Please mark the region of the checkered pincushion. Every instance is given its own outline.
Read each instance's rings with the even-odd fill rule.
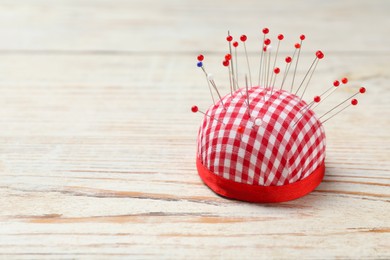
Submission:
[[[232,95],[228,95],[207,110],[206,114],[199,130],[197,155],[199,163],[212,173],[224,179],[238,183],[256,186],[281,186],[298,182],[306,178],[321,166],[323,166],[325,155],[325,135],[323,127],[312,110],[305,110],[306,103],[297,96],[282,90],[275,90],[253,87],[248,90],[250,105],[249,114],[245,89],[238,90]]]

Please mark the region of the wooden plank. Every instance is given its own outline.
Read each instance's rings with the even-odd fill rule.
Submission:
[[[78,0],[52,2],[47,0],[23,0],[19,1],[3,0],[0,4],[0,30],[2,34],[0,49],[9,50],[86,50],[151,52],[162,51],[174,53],[189,51],[193,52],[222,50],[226,48],[225,42],[219,40],[225,37],[228,29],[238,36],[242,33],[248,34],[249,39],[260,39],[259,34],[262,27],[269,26],[274,36],[279,33],[285,33],[288,40],[296,41],[302,32],[308,36],[305,46],[309,48],[323,48],[327,51],[358,51],[383,53],[390,51],[389,24],[388,12],[390,4],[387,0],[323,1],[313,3],[309,1],[296,2],[283,0],[276,5],[271,1],[259,2],[255,0],[241,2],[227,3],[222,0],[211,1],[203,0],[192,2],[188,1],[172,0],[159,3],[152,0],[137,1]],[[248,41],[248,48],[252,50],[259,49],[256,41]]]
[[[256,205],[226,200],[215,195],[202,184],[196,173],[194,159],[196,132],[201,117],[189,113],[189,108],[195,101],[205,107],[210,102],[204,80],[193,65],[191,54],[178,57],[162,56],[78,55],[4,55],[1,60],[7,82],[0,85],[2,109],[1,116],[2,134],[0,138],[1,166],[1,253],[10,256],[28,255],[32,257],[119,257],[125,255],[144,258],[160,256],[196,257],[237,257],[243,255],[249,258],[257,256],[281,258],[302,255],[312,258],[318,257],[319,252],[327,257],[373,257],[388,256],[389,210],[389,136],[387,111],[386,75],[380,73],[381,68],[389,68],[388,56],[376,57],[375,62],[383,65],[363,76],[369,92],[361,101],[362,105],[358,111],[349,111],[326,126],[328,141],[327,171],[325,180],[315,192],[299,200],[275,205]],[[320,67],[314,84],[327,77],[334,68],[343,67],[356,82],[361,80],[356,65],[369,66],[372,57],[360,56],[346,60],[334,59]],[[348,95],[351,90],[346,89],[335,94],[334,102]],[[223,77],[223,71],[215,75]],[[210,60],[219,59],[211,55]]]

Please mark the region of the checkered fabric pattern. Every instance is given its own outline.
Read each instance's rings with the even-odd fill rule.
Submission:
[[[250,105],[248,110],[246,90],[242,89],[228,95],[207,110],[206,114],[199,130],[197,155],[203,165],[216,175],[236,182],[264,186],[279,186],[296,182],[307,177],[322,164],[325,158],[325,135],[323,127],[312,110],[308,109],[306,103],[298,97],[283,90],[273,90],[269,88],[253,87],[248,92]]]

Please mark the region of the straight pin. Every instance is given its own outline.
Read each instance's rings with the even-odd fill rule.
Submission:
[[[298,91],[299,91],[310,72],[317,60],[317,57],[315,57],[315,58],[311,64],[309,68],[301,82],[299,86],[294,94],[297,95]]]
[[[323,124],[329,120],[345,110],[346,109],[352,105],[352,106],[356,106],[358,104],[358,100],[356,99],[352,99],[350,104],[347,105],[342,109],[325,120],[321,122]]]
[[[207,74],[207,77],[210,82],[217,93],[217,94],[224,109],[225,111],[226,109],[226,108],[224,104],[221,96],[218,90],[212,74]]]
[[[230,67],[229,64],[230,64],[229,60],[226,60],[226,59],[222,62],[223,66],[227,67],[229,76],[230,86],[230,92],[232,96],[233,94],[232,78]]]
[[[233,42],[234,51],[235,65],[236,63],[235,69],[236,67],[236,74],[235,72],[236,78],[236,89],[239,89],[239,85],[238,82],[239,78],[238,71],[238,64],[237,60],[238,58],[237,53],[237,49],[238,45],[239,45],[237,41]]]
[[[301,115],[298,119],[296,123],[293,125],[295,126],[297,122],[301,119],[308,109],[309,110],[310,108],[314,109],[319,105],[321,100],[323,101],[328,97],[335,91],[336,91],[340,84],[341,83],[337,80],[336,79],[333,83],[333,86],[329,88],[318,96],[315,96],[312,102],[311,102],[302,110]],[[347,78],[343,78],[342,80],[343,84],[346,84],[348,82]],[[329,92],[329,91],[333,89],[334,90],[322,99],[322,96]],[[316,105],[313,104],[317,103]],[[314,105],[314,107],[312,106]]]
[[[336,79],[333,83],[333,86],[327,89],[327,90],[322,93],[321,93],[319,97],[321,97],[330,91],[335,87],[336,89],[340,84],[341,83],[337,80]],[[328,95],[323,99],[325,100],[329,95]],[[337,89],[332,90],[334,91]]]
[[[268,59],[266,75],[266,81],[265,85],[266,87],[270,87],[269,79],[270,77],[270,70],[271,62],[272,46],[270,45],[267,46],[268,55]]]
[[[287,56],[285,59],[286,64],[284,72],[283,78],[280,89],[282,90],[283,89],[283,85],[285,81],[288,71],[289,64],[291,63],[292,59],[290,56]]]
[[[246,57],[247,64],[249,75],[249,80],[251,87],[253,87],[252,83],[252,79],[250,65],[248,56],[247,51],[246,44],[247,36],[245,35],[241,35],[240,39],[243,43]]]
[[[315,96],[312,102],[307,105],[306,106],[303,110],[302,109],[301,115],[297,120],[293,126],[294,128],[295,126],[305,114],[312,106],[313,104],[318,103],[321,101],[321,97],[319,96]]]
[[[305,40],[305,35],[302,34],[300,37],[300,44],[298,44],[294,45],[299,49],[298,52],[298,53],[295,65],[293,77],[290,90],[290,93],[292,93],[293,89],[293,87],[295,79],[297,68],[299,60],[301,49],[304,38]]]
[[[265,58],[264,81],[264,87],[268,87],[268,82],[269,70],[270,62],[271,48],[272,48],[270,44],[271,44],[271,40],[268,38],[264,40],[265,54]]]
[[[273,68],[275,68],[276,64],[276,62],[278,55],[280,44],[280,42],[284,39],[284,35],[283,34],[279,34],[277,38],[278,38],[278,43],[274,59]]]
[[[195,105],[191,107],[191,111],[194,113],[197,113],[198,112],[218,122],[224,125],[226,124],[224,122],[220,120],[215,118],[216,117],[211,116],[200,110],[199,111],[198,107]]]
[[[327,99],[330,96],[337,90],[339,85],[340,85],[339,81],[335,80],[337,81],[334,81],[333,86],[336,88],[332,90],[334,91],[332,91],[323,98],[323,101]],[[344,85],[348,83],[348,79],[347,78],[343,78],[341,81]],[[313,107],[313,109],[319,106],[321,104],[319,103]],[[325,92],[327,92],[326,90]]]
[[[215,101],[211,88],[211,84],[209,80],[208,81],[208,76],[207,72],[206,72],[204,67],[203,66],[201,67],[205,75],[208,86],[213,102],[214,106],[215,105]]]
[[[248,80],[247,75],[245,75],[246,91],[246,93],[247,105],[249,118],[251,118],[250,107],[249,97],[248,86]]]
[[[287,58],[290,58],[289,61],[290,59],[287,70],[284,77],[281,85],[281,89],[283,89],[283,86],[287,77],[292,64],[291,62],[294,60],[297,50],[298,49],[300,48],[300,44],[298,43],[294,44],[295,48],[294,52],[292,56],[292,59],[289,55],[286,59],[286,63],[287,62]]]
[[[207,77],[207,71],[206,73],[203,63],[204,57],[201,53],[200,55],[198,55],[197,59],[198,61],[197,66],[201,68],[205,75],[208,86],[213,102],[214,106],[215,105],[215,101],[211,88],[210,83]]]
[[[313,70],[310,77],[309,78],[308,82],[310,82],[312,76],[317,66],[319,60],[324,58],[324,53],[323,55],[322,51],[318,50],[316,53],[316,56],[311,65],[306,73],[299,86],[296,92],[295,93],[296,96],[298,92],[306,79],[306,78],[310,72],[312,68],[314,69]],[[307,83],[303,93],[304,95],[304,91],[305,92],[308,85]],[[312,67],[314,66],[314,68]]]
[[[267,87],[265,81],[266,75],[266,71],[267,57],[268,53],[267,52],[267,46],[265,46],[263,47],[264,55],[264,59],[262,71],[262,76],[261,83],[264,88],[266,88]]]
[[[277,66],[276,69],[275,67],[273,71],[274,73],[274,78],[272,83],[272,87],[271,96],[274,89],[275,84],[277,75],[280,73],[280,70]]]
[[[222,98],[213,79],[213,78],[212,74],[207,73],[205,68],[203,64],[204,57],[201,53],[197,58],[198,60],[197,66],[201,68],[204,73],[206,77],[207,82],[209,87],[210,93],[211,94],[214,105],[215,105],[215,100],[210,86],[210,82],[216,92],[224,109],[226,110],[225,106],[222,100]]]
[[[303,99],[303,97],[308,87],[314,73],[318,64],[319,60],[317,60],[314,66],[314,68],[311,73],[307,82],[305,86],[302,94],[300,98]]]
[[[361,87],[358,92],[357,92],[353,95],[343,101],[328,111],[320,117],[319,118],[319,119],[323,118],[323,117],[336,109],[346,102],[354,97],[360,93],[363,94],[367,91],[366,90],[364,87]]]
[[[233,39],[234,38],[230,35],[230,31],[228,31],[228,35],[227,38],[226,38],[229,43],[229,51],[230,57],[232,56],[232,52],[231,43]],[[231,68],[232,78],[233,86],[234,88],[235,80],[236,82],[234,71],[234,67],[233,60],[231,60]]]
[[[261,54],[259,70],[258,87],[259,85],[260,87],[262,75],[262,68],[263,64],[262,63],[265,50],[264,49],[264,45],[262,44],[261,50]],[[264,43],[266,35],[267,34],[269,33],[269,29],[267,28],[265,28],[262,30],[263,34],[263,38],[262,42],[263,44]]]

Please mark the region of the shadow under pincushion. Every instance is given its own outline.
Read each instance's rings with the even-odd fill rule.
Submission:
[[[248,99],[244,88],[226,96],[208,109],[201,125],[198,137],[198,162],[210,172],[223,180],[227,180],[237,183],[260,187],[267,187],[284,186],[302,181],[324,165],[325,153],[325,135],[323,127],[312,110],[308,109],[306,103],[297,96],[283,90],[274,90],[270,88],[253,87],[248,90]]]

